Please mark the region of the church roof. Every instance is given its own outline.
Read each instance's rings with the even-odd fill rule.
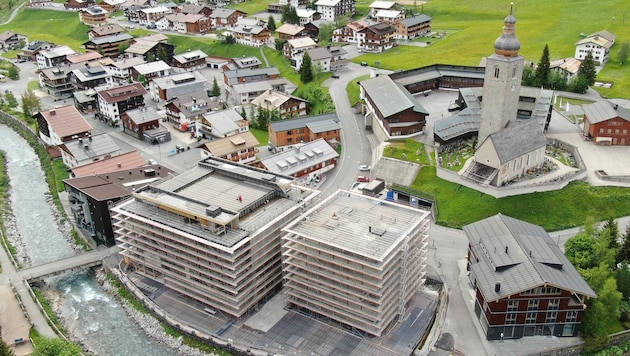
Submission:
[[[491,140],[499,159],[500,163],[503,164],[546,145],[547,141],[540,125],[536,120],[530,120],[524,123],[512,125],[490,135],[487,139]]]

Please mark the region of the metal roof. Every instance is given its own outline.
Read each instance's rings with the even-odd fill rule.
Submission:
[[[320,122],[325,123],[329,127],[328,130],[340,129],[339,123],[340,119],[336,113],[330,113],[315,116],[311,116],[299,118],[276,121],[273,121],[269,123],[273,131],[277,132],[290,130],[294,129],[301,128]]]
[[[362,81],[360,83],[369,98],[373,101],[375,105],[384,117],[388,117],[412,107],[420,105],[404,88],[398,85],[388,76],[379,76],[377,77]],[[421,109],[425,112],[424,108]]]
[[[593,124],[605,121],[616,118],[620,118],[626,121],[630,121],[630,112],[626,109],[618,105],[606,100],[602,100],[591,104],[583,105],[582,106],[586,120]]]
[[[517,123],[492,134],[488,138],[494,146],[500,162],[502,164],[506,163],[516,158],[533,151],[541,147],[546,147],[547,141],[541,127],[536,120],[530,120],[519,124]]]
[[[287,175],[292,175],[311,167],[316,166],[322,163],[338,157],[340,155],[322,138],[309,142],[300,145],[296,148],[286,150],[268,157],[261,159],[261,163],[271,172]]]
[[[433,19],[425,14],[421,14],[416,16],[402,20],[401,23],[405,26],[407,27],[430,21]]]
[[[100,159],[104,156],[113,154],[121,151],[120,147],[118,146],[108,134],[93,135],[90,138],[86,137],[79,138],[64,143],[65,147],[65,151],[69,152],[76,160],[80,164],[93,161],[96,159]]]
[[[561,251],[548,234],[542,227],[506,216],[498,214],[465,226],[463,230],[466,234],[475,258],[471,264],[471,272],[474,276],[477,284],[487,302],[495,301],[534,288],[544,286],[556,287],[589,297],[596,297],[595,293]],[[495,292],[495,283],[500,283],[499,291]]]

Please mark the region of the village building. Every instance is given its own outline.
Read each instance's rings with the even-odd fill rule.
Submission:
[[[37,121],[39,135],[40,139],[50,146],[57,146],[80,137],[86,137],[92,134],[92,128],[87,121],[73,105],[69,105],[42,111],[34,115]]]
[[[627,109],[620,106],[607,100],[602,100],[590,104],[586,104],[582,106],[584,112],[583,131],[583,136],[596,144],[609,145],[630,145],[630,113]]]
[[[306,104],[308,101],[301,98],[272,90],[268,90],[253,100],[252,99],[251,104],[259,109],[264,109],[270,111],[275,111],[279,113],[282,118],[292,118],[306,116],[307,112]]]
[[[321,138],[334,148],[338,145],[341,139],[341,131],[340,120],[336,113],[325,114],[270,122],[268,126],[269,140],[269,144],[272,150],[278,151],[282,151],[286,148],[290,148],[295,147],[307,142],[311,142]]]
[[[234,162],[246,164],[255,161],[259,152],[257,146],[261,144],[250,131],[246,131],[234,135],[209,141],[203,144],[200,149],[202,159],[212,156],[222,158]]]

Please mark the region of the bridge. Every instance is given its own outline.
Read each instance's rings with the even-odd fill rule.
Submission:
[[[95,250],[52,262],[32,267],[18,271],[18,273],[22,279],[30,281],[41,279],[77,270],[101,265],[103,259],[118,252],[119,248],[116,246],[108,248],[100,248]]]

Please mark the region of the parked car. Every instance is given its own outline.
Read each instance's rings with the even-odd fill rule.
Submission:
[[[360,65],[366,67],[364,66],[368,66],[368,63],[364,61],[363,60],[360,64]]]
[[[333,72],[332,78],[337,79],[341,78],[340,77],[338,74],[334,73]]]
[[[371,166],[367,165],[362,165],[359,167],[359,171],[369,171],[371,170]]]
[[[157,164],[156,160],[152,159],[148,159],[147,161],[149,165],[153,165]]]
[[[358,176],[357,178],[357,182],[370,182],[370,178],[366,176]]]

